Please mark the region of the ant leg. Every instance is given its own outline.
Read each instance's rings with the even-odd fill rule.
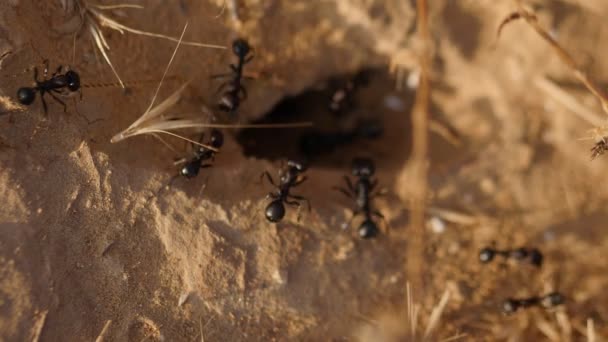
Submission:
[[[239,92],[242,97],[242,100],[246,100],[248,95],[246,90],[245,87],[241,86],[239,88]]]
[[[310,201],[306,198],[302,196],[296,195],[290,195],[287,197],[300,201],[305,201],[307,205],[307,208],[310,213],[311,210],[311,206]]]
[[[348,176],[343,176],[343,178],[345,181],[348,188],[351,193],[356,193],[355,188],[350,179]]]
[[[238,72],[238,68],[233,64],[230,64],[230,67],[233,72],[236,73]]]
[[[54,96],[53,92],[48,92],[51,97],[56,101],[63,105],[64,109],[64,113],[67,113],[67,105],[60,99],[55,95]]]
[[[246,59],[244,60],[243,64],[246,64],[250,62],[255,56],[256,55],[251,54],[253,55],[251,55]]]
[[[353,193],[341,187],[337,187],[335,186],[331,189],[339,191],[349,198],[353,199]]]
[[[36,67],[34,67],[34,79],[36,83],[40,83],[38,73],[38,68]]]
[[[45,115],[46,116],[48,117],[48,107],[46,102],[44,98],[44,93],[45,92],[41,91],[41,102],[42,102]]]
[[[55,72],[51,75],[51,77],[55,77],[57,75],[62,73],[62,67],[63,66],[59,65]]]
[[[273,178],[272,177],[269,173],[268,171],[264,171],[260,176],[260,183],[263,183],[264,176],[266,176],[267,179],[273,187],[277,187],[277,186],[274,182]]]

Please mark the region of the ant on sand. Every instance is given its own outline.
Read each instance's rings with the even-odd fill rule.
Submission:
[[[543,296],[536,296],[528,298],[520,299],[516,299],[510,298],[504,301],[502,307],[502,311],[506,314],[510,314],[514,313],[521,308],[527,308],[535,306],[542,307],[548,309],[564,304],[565,300],[564,296],[557,292],[553,292]]]
[[[352,163],[352,172],[353,176],[358,177],[354,186],[349,177],[344,176],[344,178],[347,188],[337,187],[333,188],[341,192],[348,197],[355,200],[356,206],[348,225],[356,216],[363,215],[364,219],[358,230],[360,238],[372,238],[378,235],[379,229],[377,225],[371,217],[375,216],[384,220],[384,216],[378,211],[371,208],[371,199],[377,195],[372,193],[377,184],[377,180],[372,178],[375,172],[375,167],[373,161],[367,158],[355,158]]]
[[[511,259],[519,261],[525,261],[537,267],[541,267],[543,260],[543,256],[541,252],[536,248],[528,248],[522,247],[514,249],[508,250],[498,250],[490,247],[486,247],[481,250],[479,254],[479,260],[483,263],[488,263],[492,261],[496,255],[500,256],[506,259]]]
[[[179,175],[189,179],[193,178],[197,176],[201,168],[207,168],[212,166],[212,164],[204,162],[208,161],[213,161],[217,152],[214,150],[207,147],[197,145],[192,158],[186,161],[182,160],[185,164],[181,169]],[[218,129],[212,129],[211,134],[210,141],[206,144],[214,148],[218,149],[222,147],[224,140],[223,134]],[[202,134],[199,142],[203,140],[205,134]]]
[[[44,60],[43,80],[38,80],[38,69],[34,66],[34,80],[36,85],[33,87],[23,87],[17,90],[17,97],[20,104],[29,105],[35,101],[36,93],[40,93],[40,95],[45,114],[48,114],[48,108],[44,96],[47,93],[56,101],[63,105],[65,113],[67,111],[67,107],[65,103],[54,94],[56,93],[63,94],[67,91],[72,92],[80,91],[80,77],[77,72],[69,69],[64,73],[63,70],[63,66],[59,66],[56,71],[52,74],[50,79],[47,79],[49,64],[49,60]]]
[[[230,64],[231,72],[226,74],[214,75],[213,78],[230,78],[229,80],[219,86],[218,92],[223,91],[223,93],[219,101],[218,106],[220,110],[232,114],[239,108],[241,102],[247,98],[247,92],[242,82],[244,77],[243,72],[244,65],[250,62],[254,56],[250,54],[251,48],[247,41],[243,39],[236,39],[233,43],[232,47],[233,53],[237,56],[238,60],[236,64]]]
[[[287,163],[287,167],[281,169],[279,173],[279,183],[276,185],[270,174],[266,170],[262,175],[263,178],[265,176],[272,186],[279,190],[276,192],[270,192],[267,197],[273,199],[267,206],[265,210],[265,215],[268,221],[275,223],[280,221],[285,215],[285,204],[293,206],[300,207],[299,201],[306,201],[309,212],[311,210],[310,201],[304,197],[297,195],[290,194],[291,189],[303,183],[308,178],[303,173],[307,168],[305,164],[297,161],[289,160]]]

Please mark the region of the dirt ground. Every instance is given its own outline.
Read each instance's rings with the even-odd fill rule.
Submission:
[[[422,274],[409,273],[406,266],[413,229],[409,226],[408,195],[414,185],[405,181],[412,142],[411,113],[418,71],[405,57],[417,51],[415,1],[393,0],[228,0],[200,0],[144,1],[145,9],[126,8],[107,11],[108,15],[131,27],[178,37],[187,21],[185,39],[229,46],[235,37],[245,37],[254,48],[255,59],[245,68],[257,77],[246,81],[248,95],[236,121],[312,121],[319,130],[345,130],[361,119],[375,119],[385,127],[379,140],[360,139],[313,157],[306,182],[296,192],[310,199],[312,212],[290,210],[281,224],[269,224],[263,214],[270,185],[259,180],[266,169],[275,177],[283,159],[299,156],[297,139],[307,130],[224,130],[226,141],[212,166],[191,180],[177,179],[165,187],[179,170],[172,161],[190,154],[187,144],[168,139],[178,154],[150,136],[139,136],[111,145],[110,138],[136,120],[147,107],[157,83],[134,86],[126,92],[117,87],[93,88],[89,85],[117,81],[100,57],[87,31],[78,33],[79,17],[72,1],[9,0],[0,2],[0,54],[11,51],[0,63],[0,260],[0,341],[419,341],[433,309],[446,290],[450,297],[430,341],[439,341],[461,334],[465,341],[600,341],[608,335],[608,291],[608,236],[605,232],[608,156],[590,161],[591,129],[606,122],[600,106],[539,36],[522,21],[509,24],[497,41],[497,25],[515,9],[515,1],[465,0],[430,1],[430,25],[433,47],[429,193]],[[541,22],[599,83],[608,81],[607,2],[603,0],[528,0]],[[166,97],[186,81],[191,81],[179,108],[198,112],[216,103],[218,82],[209,75],[227,72],[232,51],[181,46],[169,73],[178,77],[166,80],[158,98]],[[363,241],[356,236],[357,220],[348,231],[340,228],[350,218],[352,203],[331,188],[341,183],[356,155],[375,158],[378,180],[390,193],[374,202],[386,218],[380,238]],[[176,44],[165,40],[104,29],[112,62],[123,80],[159,80]],[[84,97],[69,99],[67,113],[50,98],[47,116],[38,100],[24,110],[14,109],[16,89],[32,83],[32,66],[40,64],[47,57],[53,69],[64,63],[80,73]],[[370,83],[357,91],[354,109],[338,119],[326,110],[334,80],[343,81],[362,70],[370,71]],[[486,245],[503,249],[521,246],[539,247],[546,258],[542,269],[511,261],[480,265],[477,252]],[[566,304],[554,310],[531,308],[506,317],[500,311],[502,300],[545,294],[557,290],[566,297]],[[388,67],[391,60],[405,63],[409,87],[398,91]],[[406,283],[416,284],[410,295],[420,308],[416,337],[412,337]]]

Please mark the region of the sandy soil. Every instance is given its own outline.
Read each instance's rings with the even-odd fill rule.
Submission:
[[[136,28],[178,36],[188,20],[186,39],[226,45],[241,35],[255,47],[255,59],[247,68],[259,76],[247,82],[249,96],[238,116],[244,122],[263,118],[282,98],[299,95],[285,113],[274,111],[279,121],[312,120],[322,128],[348,127],[357,118],[377,118],[386,128],[381,140],[360,140],[317,158],[307,173],[309,180],[297,191],[312,200],[312,213],[302,212],[300,221],[292,210],[281,224],[269,224],[262,215],[269,186],[258,181],[264,169],[276,175],[281,159],[296,155],[297,131],[226,131],[226,142],[213,166],[193,180],[179,179],[163,189],[177,171],[172,160],[189,155],[183,142],[171,141],[181,154],[177,155],[152,137],[138,137],[112,145],[109,138],[132,123],[148,106],[155,85],[136,86],[126,93],[118,88],[83,88],[83,100],[68,101],[67,114],[52,100],[46,117],[39,102],[21,112],[10,108],[16,89],[32,82],[30,67],[49,57],[52,66],[68,64],[80,73],[84,85],[116,81],[107,65],[101,62],[86,31],[72,39],[79,20],[67,1],[8,0],[0,3],[0,52],[13,51],[0,65],[0,120],[0,341],[173,341],[300,341],[407,340],[406,281],[424,285],[411,291],[421,310],[419,332],[444,291],[450,291],[449,301],[432,341],[463,333],[463,340],[558,341],[586,340],[588,319],[593,320],[597,337],[608,336],[608,267],[603,258],[608,251],[605,173],[607,158],[590,161],[588,130],[605,119],[597,102],[577,81],[546,44],[523,22],[512,23],[497,42],[496,27],[515,8],[512,1],[432,1],[430,20],[434,48],[432,121],[456,131],[459,143],[435,133],[431,134],[429,228],[424,240],[424,274],[413,274],[405,268],[411,231],[406,197],[413,184],[396,182],[407,169],[412,133],[409,119],[415,90],[397,91],[387,63],[402,51],[415,51],[415,8],[410,0],[279,1],[233,0],[223,12],[221,0],[145,1],[145,9],[125,9],[108,12],[117,20]],[[532,2],[542,24],[553,32],[585,70],[601,82],[608,79],[606,14],[608,5],[604,0],[540,0]],[[381,238],[371,241],[358,240],[354,230],[339,229],[350,216],[350,203],[331,187],[340,183],[353,156],[374,156],[381,184],[391,193],[375,202],[388,221]],[[174,42],[107,31],[110,56],[123,80],[159,79],[175,47]],[[226,71],[231,52],[183,46],[169,72],[191,82],[181,107],[197,110],[216,101],[216,83],[208,75]],[[343,119],[327,119],[328,79],[347,77],[363,69],[373,69],[370,84],[358,93],[356,108]],[[478,250],[492,243],[501,248],[529,245],[542,249],[546,262],[542,269],[511,263],[479,264]],[[499,310],[502,299],[542,294],[555,289],[567,296],[567,304],[555,311],[533,309],[505,317]],[[161,91],[161,98],[176,90],[180,81],[168,80]]]

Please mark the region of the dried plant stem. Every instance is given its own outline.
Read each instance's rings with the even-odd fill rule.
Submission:
[[[423,290],[422,277],[425,268],[424,259],[425,212],[428,188],[427,180],[428,158],[428,128],[429,124],[428,117],[430,94],[430,85],[429,72],[431,59],[430,54],[430,35],[428,27],[428,4],[426,0],[417,0],[418,25],[417,30],[418,39],[421,45],[421,53],[419,62],[421,73],[420,83],[417,91],[412,115],[413,127],[413,146],[412,155],[409,161],[412,170],[410,183],[414,184],[410,206],[412,231],[408,243],[408,257],[406,273],[416,289]]]
[[[573,96],[545,77],[539,77],[534,80],[535,85],[549,95],[556,101],[586,122],[594,126],[600,126],[603,124],[603,120],[594,112],[582,104]]]
[[[536,16],[532,13],[524,8],[521,0],[515,0],[518,7],[518,11],[508,16],[499,26],[497,34],[499,36],[504,26],[509,23],[515,20],[522,19],[536,31],[538,35],[550,45],[561,61],[571,69],[574,75],[600,102],[605,113],[608,114],[608,95],[596,83],[589,75],[579,68],[571,54],[565,49],[552,37],[550,33],[539,24]]]
[[[102,329],[100,333],[96,339],[95,342],[103,342],[109,328],[112,322],[112,320],[107,320]]]

